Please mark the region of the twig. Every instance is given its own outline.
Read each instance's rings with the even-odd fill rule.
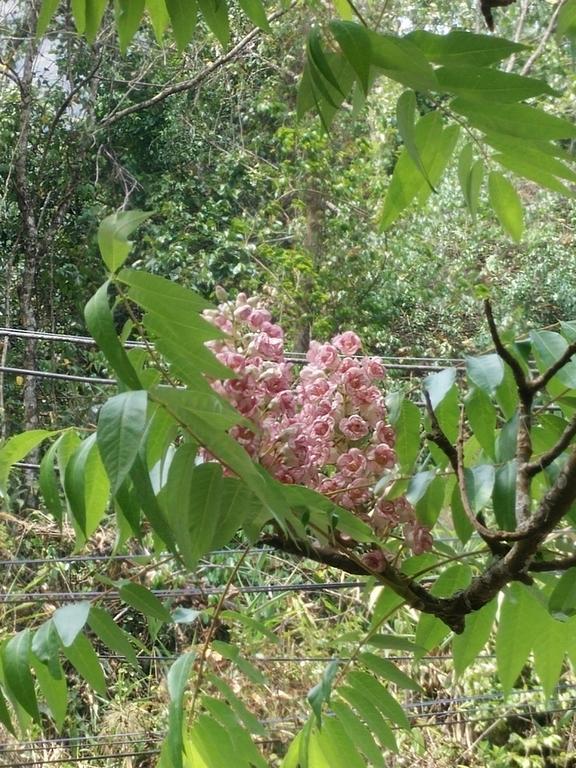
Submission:
[[[163,101],[170,96],[196,88],[214,72],[237,57],[247,46],[251,42],[261,34],[260,28],[255,28],[246,35],[232,48],[225,54],[217,58],[213,63],[206,67],[194,77],[169,86],[150,98],[119,111],[101,120],[97,126],[97,130],[108,127],[129,115],[153,106]],[[294,2],[288,8],[277,11],[269,16],[269,22],[279,19],[294,7]]]
[[[524,471],[529,477],[533,477],[547,467],[567,449],[573,439],[576,435],[576,414],[570,423],[566,428],[555,445],[535,461],[528,463],[524,466]]]
[[[560,0],[556,6],[546,29],[540,39],[540,43],[524,65],[521,71],[521,75],[524,76],[528,75],[534,64],[544,50],[554,30],[556,22],[560,12],[565,4],[566,0]]]

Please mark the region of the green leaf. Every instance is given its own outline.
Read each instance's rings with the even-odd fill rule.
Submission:
[[[226,699],[240,720],[250,732],[264,737],[267,731],[257,718],[248,710],[244,704],[233,691],[227,683],[218,676],[207,673],[206,678]]]
[[[119,593],[120,599],[145,615],[159,620],[163,622],[171,622],[171,617],[170,613],[156,596],[148,589],[142,585],[131,582],[124,582],[120,588]]]
[[[417,91],[438,90],[438,84],[434,71],[419,48],[407,37],[401,37],[378,33],[372,30],[367,30],[369,45],[370,63],[386,76],[404,85]],[[368,56],[366,51],[363,56]]]
[[[182,736],[184,720],[183,699],[194,660],[196,655],[192,652],[184,654],[177,659],[168,671],[167,684],[170,699],[168,733],[167,737],[172,767],[183,768],[183,740]]]
[[[459,486],[455,481],[451,497],[451,511],[454,527],[456,534],[460,540],[464,544],[468,542],[474,530],[473,526],[468,517],[464,509],[462,502]]]
[[[172,552],[176,552],[176,547],[171,529],[162,509],[155,494],[151,481],[150,474],[142,457],[138,456],[133,465],[130,475],[133,484],[134,490],[145,516],[150,523],[155,532],[164,542]]]
[[[215,651],[225,658],[233,662],[240,671],[250,680],[258,685],[262,685],[266,684],[266,679],[260,670],[240,654],[239,648],[229,643],[217,640],[213,640],[211,645]]]
[[[84,34],[86,23],[86,0],[71,0],[71,6],[72,14],[76,28],[79,34]]]
[[[502,383],[496,390],[496,399],[506,419],[510,419],[514,416],[518,403],[519,398],[515,381],[513,375],[509,366],[505,365],[504,370],[504,377]]]
[[[452,646],[454,661],[454,671],[458,677],[477,659],[478,655],[488,641],[495,619],[498,601],[495,598],[481,608],[465,617],[465,628],[463,634],[453,636]]]
[[[72,645],[63,648],[63,652],[79,674],[97,693],[106,698],[107,696],[107,687],[103,672],[97,655],[89,639],[83,634],[78,634]]]
[[[93,631],[108,648],[126,657],[126,660],[136,668],[139,669],[139,663],[134,649],[129,639],[129,635],[117,625],[113,618],[104,610],[95,606],[91,606],[90,612],[88,618],[88,623]]]
[[[480,512],[490,501],[495,481],[495,469],[493,464],[485,464],[465,469],[466,489],[471,508],[476,513]]]
[[[496,443],[496,458],[498,462],[504,462],[512,460],[516,456],[517,444],[518,422],[518,414],[514,414],[514,416],[502,427],[497,436]]]
[[[505,692],[511,691],[528,658],[532,645],[535,628],[538,627],[537,619],[536,604],[528,595],[526,587],[517,583],[513,583],[508,586],[500,609],[499,622],[496,638],[496,654],[498,674]]]
[[[104,13],[108,4],[108,0],[86,0],[86,9],[85,32],[86,38],[89,43],[93,43],[95,40],[99,31]]]
[[[218,524],[213,536],[211,548],[218,549],[227,545],[231,540],[236,532],[249,520],[256,520],[263,510],[262,502],[249,490],[243,482],[235,478],[223,477],[221,484],[221,500]]]
[[[337,689],[338,694],[350,704],[362,718],[374,736],[376,736],[383,746],[395,752],[399,751],[398,750],[394,734],[388,723],[381,713],[380,709],[372,700],[365,691],[360,690],[356,687],[345,685]]]
[[[46,439],[55,435],[59,432],[39,429],[24,432],[11,437],[0,445],[0,497],[7,495],[7,482],[10,471],[15,462],[20,461],[41,444]]]
[[[421,614],[416,630],[415,643],[426,652],[436,648],[449,633],[450,629],[441,619],[429,614]],[[449,567],[440,574],[430,591],[436,597],[448,597],[460,590],[467,587],[471,579],[471,571],[468,566],[460,564]],[[418,656],[423,655],[419,652]]]
[[[40,463],[39,483],[40,489],[45,505],[59,524],[63,522],[63,507],[60,494],[60,489],[55,466],[55,462],[60,442],[63,436],[60,436],[45,453]]]
[[[53,674],[57,674],[59,663],[58,658],[61,646],[60,639],[52,621],[48,619],[36,629],[32,638],[31,647],[32,652],[42,663],[52,667]]]
[[[2,691],[2,689],[0,686],[0,721],[9,732],[16,738],[16,732],[13,725],[8,708],[6,700]]]
[[[466,357],[465,360],[468,379],[480,389],[489,395],[493,395],[497,387],[502,383],[504,376],[504,364],[499,356],[495,354],[491,354],[478,357]]]
[[[18,703],[32,717],[35,722],[40,723],[40,717],[32,675],[30,669],[31,636],[29,629],[25,629],[11,638],[2,648],[2,661],[6,682],[12,694]]]
[[[85,306],[85,319],[89,331],[106,357],[107,361],[127,388],[137,390],[142,389],[138,376],[116,334],[113,318],[110,309],[108,297],[109,281],[103,284]]]
[[[227,702],[203,695],[202,700],[203,708],[208,712],[210,716],[224,726],[232,742],[236,755],[235,763],[243,760],[246,766],[261,768],[267,768],[267,763],[255,746],[250,737],[237,718],[234,712]]]
[[[38,16],[36,31],[37,37],[42,37],[45,33],[59,5],[59,0],[43,0]]]
[[[576,125],[562,118],[557,117],[534,107],[522,104],[500,104],[498,110],[486,110],[485,105],[460,98],[456,98],[450,105],[453,110],[467,118],[471,124],[483,131],[490,133],[495,132],[517,137],[523,139],[546,140],[576,138]]]
[[[433,192],[435,191],[428,177],[427,171],[424,167],[415,139],[416,94],[411,90],[407,90],[399,97],[396,108],[396,114],[398,129],[401,137],[411,158],[418,169],[420,171]]]
[[[222,483],[222,467],[214,462],[207,462],[194,467],[195,447],[185,444],[178,448],[171,463],[166,487],[163,492],[165,513],[185,564],[190,571],[194,570],[200,558],[212,549],[212,543],[218,528]]]
[[[124,263],[131,250],[133,243],[128,240],[129,235],[151,216],[152,212],[134,210],[130,211],[121,211],[106,217],[100,224],[98,230],[98,246],[105,265],[112,272],[116,272]],[[135,7],[143,5],[137,0]],[[132,0],[125,0],[126,4]]]
[[[462,65],[487,66],[507,58],[514,53],[525,50],[526,46],[512,42],[506,39],[490,35],[483,35],[457,30],[453,30],[445,36],[421,30],[417,30],[406,36],[423,51],[428,60],[440,65]]]
[[[420,412],[418,406],[406,399],[403,399],[399,410],[397,419],[394,423],[396,434],[395,450],[399,467],[402,472],[410,472],[419,453],[420,449]]]
[[[504,103],[520,101],[544,94],[559,96],[558,92],[553,89],[544,81],[539,79],[517,75],[509,72],[480,66],[459,66],[453,67],[441,67],[436,70],[436,76],[442,89],[471,101],[478,100],[491,103],[498,102]]]
[[[472,143],[468,143],[463,148],[459,157],[458,170],[459,181],[465,201],[473,221],[475,222],[478,205],[479,196],[484,174],[483,162],[479,159],[473,162],[473,148]]]
[[[329,768],[365,768],[366,765],[343,726],[336,718],[332,717],[325,720],[322,729],[316,728],[312,737],[326,760]],[[310,761],[315,764],[312,749],[310,753]]]
[[[165,4],[172,27],[174,36],[179,52],[183,51],[193,38],[197,22],[198,10],[196,0],[165,0]]]
[[[98,420],[97,435],[97,441],[100,455],[110,481],[110,492],[115,495],[132,468],[145,432],[147,415],[147,392],[142,390],[134,390],[119,394],[109,399],[101,408]]]
[[[464,400],[466,416],[476,438],[484,451],[491,459],[495,460],[495,440],[496,418],[496,410],[485,390],[480,388],[474,387],[468,393]]]
[[[157,43],[161,46],[163,36],[170,19],[168,7],[174,3],[182,6],[186,1],[186,7],[190,8],[191,16],[193,9],[193,0],[185,1],[187,0],[145,0],[145,5],[151,21]],[[183,18],[181,23],[185,24],[187,20]],[[178,40],[174,32],[175,38],[178,46]]]
[[[417,692],[421,692],[422,688],[418,683],[403,672],[391,661],[389,660],[368,652],[363,652],[358,659],[372,672],[379,677],[383,677],[400,687]]]
[[[404,710],[398,702],[387,689],[370,675],[361,671],[355,671],[348,673],[346,678],[346,682],[367,697],[382,713],[385,717],[389,719],[401,728],[408,730],[410,729],[410,724]]]
[[[533,642],[534,668],[543,688],[546,698],[550,701],[559,682],[567,646],[567,634],[570,630],[567,624],[552,618],[542,607],[538,606],[540,614],[536,630],[532,635]]]
[[[541,166],[532,164],[527,156],[523,157],[512,156],[509,154],[496,154],[492,156],[500,165],[518,175],[533,181],[541,186],[568,197],[575,197],[575,193],[568,187],[557,179],[550,171],[555,162],[554,158],[548,158],[545,154],[543,161],[544,165]]]
[[[82,442],[69,461],[65,471],[64,486],[73,519],[82,535],[87,538],[94,532],[102,520],[107,506],[109,493],[109,483],[101,460],[96,442],[96,434],[92,434]]]
[[[516,526],[515,505],[516,507],[516,476],[517,472],[515,460],[511,460],[496,469],[493,496],[493,503],[494,515],[499,528],[510,531],[515,530]]]
[[[230,37],[230,29],[227,5],[225,0],[196,0],[207,26],[219,41],[223,47],[227,47]]]
[[[448,368],[437,373],[428,375],[424,380],[424,389],[428,392],[433,410],[436,409],[453,387],[456,379],[456,368]]]
[[[239,761],[239,756],[226,729],[207,715],[200,715],[190,733],[190,740],[203,761],[201,765],[220,766],[237,765],[245,768]],[[199,763],[194,761],[195,765]]]
[[[576,35],[576,0],[567,0],[560,9],[557,19],[555,32],[557,39],[565,35],[573,40]]]
[[[497,172],[490,172],[488,181],[489,195],[490,202],[502,226],[517,243],[521,240],[524,227],[523,218],[523,211],[520,199],[515,189],[505,176]]]
[[[254,619],[254,618],[239,612],[230,610],[222,610],[219,615],[222,620],[226,621],[237,622],[251,631],[266,637],[269,641],[275,644],[279,642],[279,637],[274,632],[270,630],[261,622]]]
[[[70,646],[74,641],[85,625],[87,620],[91,605],[89,602],[85,601],[60,607],[53,614],[51,620],[57,632],[64,647]]]
[[[331,97],[328,90],[323,85],[324,80],[339,92],[340,90],[340,85],[331,68],[322,48],[320,33],[317,28],[313,28],[310,32],[308,38],[308,49],[307,53],[310,66],[310,73],[316,85],[326,98],[331,102]],[[337,107],[339,105],[333,104]],[[340,95],[345,96],[345,94]]]
[[[66,678],[63,670],[58,660],[55,660],[57,672],[53,675],[53,665],[46,665],[39,660],[33,655],[31,655],[31,664],[34,671],[39,688],[46,701],[57,730],[61,731],[67,712],[67,705],[68,703]]]
[[[144,11],[144,0],[114,0],[114,4],[116,17],[116,23],[119,39],[121,52],[125,54],[131,41],[139,27]]]
[[[265,8],[261,0],[239,0],[239,4],[246,15],[256,26],[265,31],[269,31],[270,27],[268,21]]]
[[[458,126],[450,126],[444,129],[440,115],[435,112],[430,112],[419,119],[415,127],[415,144],[432,185],[437,186],[450,159],[458,137]],[[379,221],[381,231],[387,230],[403,211],[417,198],[420,204],[424,203],[431,191],[429,186],[405,148],[401,152],[393,173]]]
[[[322,726],[322,708],[325,703],[329,704],[332,691],[332,685],[337,675],[340,664],[340,660],[332,660],[327,666],[323,672],[321,680],[307,693],[307,700],[311,707],[315,715],[318,725]]]
[[[370,41],[367,31],[362,25],[352,22],[339,20],[331,22],[330,28],[340,47],[344,55],[347,59],[355,72],[365,94],[368,92],[369,86],[370,62],[369,54],[370,50]]]
[[[415,505],[416,516],[420,522],[429,528],[433,527],[437,521],[442,508],[445,494],[445,478],[436,475],[428,486],[423,495]]]
[[[564,617],[569,617],[576,614],[576,567],[572,567],[562,574],[550,596],[548,605],[550,613]]]
[[[568,345],[564,337],[557,333],[549,331],[531,331],[530,336],[533,345],[536,362],[540,371],[543,372],[549,368],[566,352]],[[567,387],[572,389],[576,388],[576,360],[574,357],[554,376],[554,380]]]
[[[371,732],[356,715],[349,706],[340,701],[332,701],[330,707],[348,735],[357,747],[376,768],[385,768],[384,756],[382,751],[375,741]]]
[[[416,473],[411,477],[406,494],[407,500],[413,505],[417,504],[424,496],[430,485],[436,476],[435,470],[428,470]]]

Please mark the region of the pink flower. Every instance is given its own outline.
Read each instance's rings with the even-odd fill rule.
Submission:
[[[337,349],[332,344],[321,344],[316,341],[312,341],[306,356],[308,362],[319,367],[327,369],[335,369],[338,365],[339,362]]]
[[[256,308],[252,310],[252,311],[248,319],[249,323],[253,329],[259,329],[264,322],[269,322],[271,319],[271,315],[269,311],[265,309],[261,308]]]
[[[363,453],[357,448],[351,448],[349,451],[339,456],[336,463],[339,470],[346,476],[353,476],[360,475],[365,471],[367,462]]]
[[[378,548],[365,553],[362,557],[362,562],[370,571],[377,572],[381,572],[385,570],[388,562],[388,558],[384,552]]]
[[[373,380],[379,380],[385,377],[386,371],[379,358],[375,357],[371,357],[373,358],[368,358],[363,362],[363,366],[367,373],[369,377]]]
[[[396,461],[396,457],[395,453],[391,447],[384,443],[375,446],[370,449],[367,456],[369,461],[373,462],[381,468],[389,468],[393,467]]]
[[[311,429],[311,434],[316,438],[325,439],[331,437],[334,429],[334,419],[327,414],[316,419],[312,424]]]
[[[354,366],[350,368],[343,374],[342,379],[346,393],[352,395],[356,395],[364,389],[369,388],[369,380],[362,368],[358,366]]]
[[[295,414],[296,406],[296,399],[294,393],[290,390],[285,390],[278,393],[271,401],[269,407],[271,411],[285,414],[290,416]]]
[[[393,427],[383,421],[379,421],[375,426],[374,435],[375,442],[388,444],[390,447],[394,447],[396,438],[395,431]]]
[[[404,533],[405,541],[412,550],[415,555],[423,554],[431,549],[433,545],[433,539],[429,529],[417,522],[410,524],[406,524],[404,527]]]
[[[369,427],[366,421],[358,415],[353,415],[346,418],[341,419],[338,426],[340,430],[344,435],[344,436],[350,440],[358,440],[368,435]]]
[[[386,500],[379,500],[371,516],[371,524],[377,534],[382,534],[398,523],[399,519],[397,514],[396,514],[394,502]]]
[[[262,323],[261,330],[266,333],[270,336],[274,338],[284,338],[284,333],[283,329],[279,325],[266,321]]]
[[[354,355],[361,347],[361,340],[353,331],[346,331],[336,336],[332,340],[333,344],[339,352],[347,356]]]
[[[283,353],[283,340],[281,339],[271,337],[267,334],[262,332],[257,334],[251,343],[249,349],[252,349],[256,351],[264,357],[272,360],[276,360],[280,359]]]
[[[252,307],[248,304],[244,304],[239,306],[235,309],[233,314],[235,319],[241,321],[247,321],[250,317],[253,311]]]

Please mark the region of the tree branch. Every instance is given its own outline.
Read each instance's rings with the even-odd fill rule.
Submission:
[[[490,332],[496,351],[500,357],[510,368],[513,374],[521,400],[530,407],[533,399],[533,394],[527,378],[519,362],[513,354],[506,349],[500,337],[494,318],[490,301],[487,298],[484,302],[484,309]]]
[[[576,353],[576,342],[572,342],[567,348],[561,357],[541,375],[533,379],[530,384],[534,391],[542,389],[546,386],[553,377],[557,373],[567,364]]]
[[[148,99],[125,108],[102,119],[97,126],[97,130],[111,126],[125,117],[136,112],[149,108],[176,94],[195,89],[200,85],[213,73],[234,59],[256,38],[261,34],[260,28],[254,28],[225,54],[217,58],[213,63],[206,67],[194,77],[169,86]],[[288,7],[272,14],[267,21],[272,22],[282,17],[294,7],[294,2]]]
[[[548,451],[540,456],[537,460],[525,465],[524,470],[529,477],[533,477],[551,464],[554,460],[560,456],[562,452],[568,448],[572,440],[576,435],[576,415],[575,415],[560,437],[556,444]]]

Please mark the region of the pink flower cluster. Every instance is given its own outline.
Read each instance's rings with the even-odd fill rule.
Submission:
[[[377,534],[384,540],[401,524],[406,543],[416,555],[429,550],[432,545],[431,532],[417,521],[412,507],[404,498],[388,501],[375,497],[373,488],[384,472],[395,465],[395,432],[388,423],[383,394],[378,384],[385,378],[385,369],[377,357],[354,357],[361,350],[361,339],[350,330],[334,336],[330,344],[312,341],[306,356],[307,363],[297,371],[284,357],[284,332],[258,298],[249,298],[241,292],[235,301],[224,300],[215,310],[206,310],[204,316],[230,336],[209,345],[220,362],[233,370],[237,378],[212,381],[212,387],[255,425],[254,431],[242,425],[234,427],[230,432],[250,455],[283,483],[300,484],[318,491],[370,523]]]

